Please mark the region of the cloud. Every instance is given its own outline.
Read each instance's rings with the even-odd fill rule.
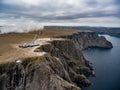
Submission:
[[[35,24],[38,23],[58,23],[60,24],[64,22],[65,23],[76,23],[73,25],[75,25],[78,20],[81,21],[81,20],[83,21],[85,20],[88,26],[89,25],[90,25],[100,18],[104,18],[110,17],[111,21],[112,19],[113,21],[113,26],[115,26],[119,24],[114,24],[115,23],[120,21],[120,0],[1,0],[0,3],[0,23],[2,18],[2,20],[13,21],[14,24],[19,22],[20,27],[25,26],[22,24],[20,25],[21,22],[24,19],[25,22],[29,23],[29,21],[33,21]],[[106,19],[102,19],[102,23],[106,22],[107,23],[105,24],[109,26],[112,24],[106,21]],[[90,23],[88,24],[87,20],[90,21],[88,20],[92,19]],[[101,23],[96,23],[95,25],[99,25]],[[113,18],[117,18],[116,21],[117,20],[116,22],[114,21],[115,19]],[[80,22],[79,26],[80,24],[81,26],[82,22]],[[7,21],[6,23],[8,24]],[[21,19],[22,17],[22,20]]]
[[[10,19],[1,19],[0,21],[0,25],[4,27],[1,27],[1,29],[3,33],[6,32],[11,32],[16,31],[20,32],[32,30],[41,29],[42,27],[42,23],[40,23],[40,22],[29,19],[26,19],[22,17],[18,19],[14,18]]]
[[[12,13],[21,13],[24,17],[25,13],[27,16],[39,16],[41,18],[51,15],[56,17],[57,16],[65,16],[74,15],[79,13],[80,14],[84,14],[89,13],[87,14],[94,12],[92,13],[97,12],[95,13],[99,12],[104,13],[102,12],[106,13],[104,12],[110,12],[117,13],[117,8],[115,4],[114,5],[114,0],[91,0],[93,1],[89,0],[3,0],[2,3],[6,5],[7,5],[3,10],[5,9],[7,13],[10,9]],[[4,10],[3,12],[5,12]],[[8,8],[9,7],[11,8]],[[15,9],[16,8],[18,9]]]

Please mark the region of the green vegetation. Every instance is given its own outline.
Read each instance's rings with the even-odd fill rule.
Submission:
[[[87,77],[89,77],[91,75],[91,71],[90,68],[89,68],[85,66],[82,66],[78,68],[77,71],[79,74],[83,74]]]
[[[82,75],[79,74],[74,76],[74,81],[77,83],[81,83],[87,79],[85,75],[82,74]]]
[[[82,32],[86,32],[84,31],[74,30],[70,30],[54,29],[46,29],[42,30],[36,30],[25,33],[12,33],[4,34],[0,34],[0,50],[2,54],[2,57],[0,59],[0,63],[5,61],[2,60],[5,59],[3,60],[7,60],[6,58],[11,56],[8,55],[14,54],[12,53],[16,54],[16,57],[15,55],[14,58],[19,56],[17,56],[18,55],[22,52],[17,52],[16,48],[14,48],[18,46],[16,45],[27,42],[32,41],[36,34],[38,35],[37,38],[42,38],[51,37],[63,35],[71,35],[75,33]]]
[[[51,37],[63,35],[72,35],[74,33],[83,32],[87,32],[85,31],[84,31],[80,30],[82,31],[78,30],[69,30],[55,29],[43,29],[45,30],[40,30],[30,31],[29,34],[38,34],[40,38],[49,37]]]
[[[74,78],[74,82],[78,84],[77,85],[81,87],[84,86],[89,86],[90,85],[90,81],[88,80],[84,74],[80,74],[82,75],[79,74],[77,75],[75,75]]]

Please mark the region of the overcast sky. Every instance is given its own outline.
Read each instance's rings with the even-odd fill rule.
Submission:
[[[10,31],[15,30],[34,28],[39,28],[43,26],[44,25],[72,25],[72,26],[76,25],[79,26],[77,25],[83,26],[81,25],[88,26],[86,25],[93,26],[101,26],[116,27],[120,27],[120,0],[0,0],[0,26],[2,26],[6,27],[1,29],[7,30],[8,27]]]

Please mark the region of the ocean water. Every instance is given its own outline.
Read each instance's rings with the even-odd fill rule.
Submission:
[[[90,86],[83,89],[84,90],[120,90],[120,38],[114,37],[107,35],[102,35],[106,37],[106,39],[110,41],[111,43],[112,41],[113,47],[113,48],[108,50],[94,49],[90,49],[83,51],[84,55],[86,58],[87,59],[92,62],[94,67],[95,67],[96,77],[92,78],[89,78],[93,84],[93,85]]]

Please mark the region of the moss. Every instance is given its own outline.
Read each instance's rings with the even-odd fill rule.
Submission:
[[[88,86],[91,84],[89,80],[87,79],[85,75],[81,74],[83,75],[78,74],[74,76],[74,81],[79,87],[83,87]]]
[[[91,75],[91,71],[89,67],[83,66],[82,67],[78,67],[77,72],[79,74],[83,74],[87,77],[89,77]]]

